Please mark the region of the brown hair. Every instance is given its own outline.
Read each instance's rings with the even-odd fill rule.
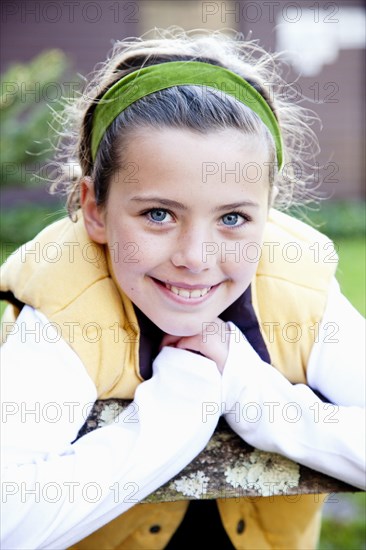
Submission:
[[[162,90],[138,100],[122,112],[107,129],[101,142],[94,163],[91,154],[91,136],[93,113],[98,102],[112,84],[124,76],[144,66],[171,61],[201,61],[222,66],[242,76],[264,97],[278,119],[284,143],[284,168],[280,173],[275,169],[269,170],[271,187],[274,183],[280,189],[274,206],[285,207],[298,202],[311,195],[307,189],[305,171],[308,159],[313,157],[318,150],[317,140],[309,124],[314,118],[311,112],[288,100],[290,87],[282,80],[276,58],[265,51],[254,41],[244,41],[242,35],[234,32],[231,36],[219,32],[185,31],[176,28],[165,30],[155,30],[158,36],[154,38],[138,38],[118,41],[107,60],[95,74],[79,99],[65,110],[63,121],[64,130],[58,148],[60,159],[66,155],[65,168],[73,166],[74,178],[69,177],[70,170],[66,169],[51,186],[51,192],[61,191],[67,195],[67,206],[71,218],[80,206],[80,179],[86,175],[93,179],[97,203],[102,206],[107,200],[110,179],[115,170],[119,169],[124,159],[123,153],[131,131],[143,128],[161,128],[165,127],[186,128],[202,133],[227,128],[235,128],[245,133],[263,136],[270,152],[269,162],[276,166],[276,154],[273,139],[268,130],[252,110],[230,96],[214,89],[186,85]],[[282,93],[285,85],[287,90],[284,98]]]

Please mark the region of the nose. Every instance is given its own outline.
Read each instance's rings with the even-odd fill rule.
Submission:
[[[182,232],[175,244],[174,252],[172,253],[171,260],[175,267],[183,267],[194,273],[199,273],[211,268],[216,264],[218,251],[219,247],[217,243],[212,241],[204,231],[192,228],[192,229]]]

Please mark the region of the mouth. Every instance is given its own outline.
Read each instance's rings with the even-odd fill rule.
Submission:
[[[211,290],[212,286],[194,289],[190,290],[186,288],[179,287],[165,283],[165,287],[169,290],[174,294],[178,296],[181,296],[189,299],[200,298],[208,294],[209,291]]]
[[[208,286],[202,285],[189,285],[182,283],[171,284],[154,278],[151,279],[164,291],[165,295],[166,294],[172,298],[181,301],[188,302],[186,301],[198,302],[209,295],[213,293],[220,285],[220,283],[213,285]]]

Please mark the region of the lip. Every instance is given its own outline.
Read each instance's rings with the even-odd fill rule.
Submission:
[[[189,284],[181,282],[170,282],[161,281],[153,277],[150,277],[153,282],[158,289],[167,297],[174,302],[179,304],[190,305],[198,305],[206,301],[212,297],[221,284],[221,282],[214,285],[204,284],[189,285]],[[175,286],[190,291],[211,288],[204,296],[193,298],[184,297],[173,293],[172,291],[167,288],[167,284],[171,286]]]

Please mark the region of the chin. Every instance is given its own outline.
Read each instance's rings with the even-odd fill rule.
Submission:
[[[180,338],[187,337],[196,336],[196,335],[201,333],[201,330],[188,330],[190,329],[185,330],[181,330],[177,329],[178,330],[171,330],[170,328],[170,331],[165,331],[166,333],[171,335],[173,336],[182,337]]]
[[[183,323],[179,325],[175,323],[164,322],[160,323],[153,321],[161,330],[167,334],[174,336],[181,337],[187,337],[194,336],[202,332],[202,323],[193,322],[191,323]]]

